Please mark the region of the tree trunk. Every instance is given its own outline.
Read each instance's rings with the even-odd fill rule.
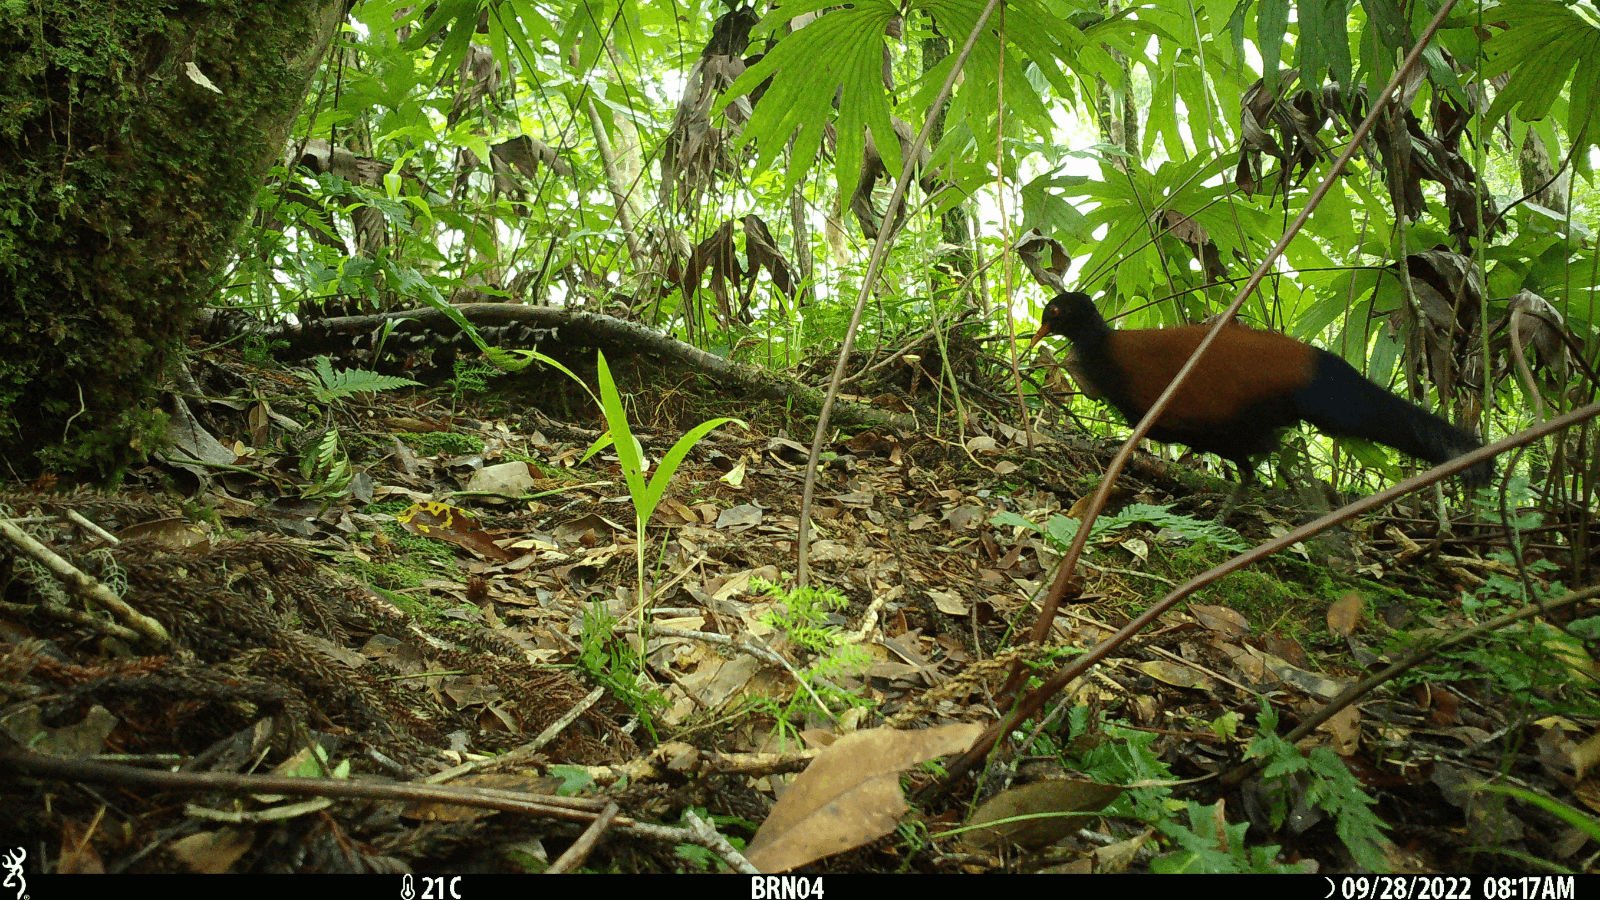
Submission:
[[[193,312],[214,290],[268,167],[278,158],[319,60],[345,14],[344,0],[221,0],[205,4],[175,4],[158,0],[39,0],[0,23],[0,182],[0,452],[13,476],[49,469],[112,477],[164,438],[163,416],[150,408],[157,384],[180,347]]]
[[[1530,127],[1527,133],[1519,157],[1519,171],[1523,192],[1532,195],[1533,202],[1560,215],[1566,215],[1570,182],[1570,171],[1557,179],[1550,155],[1545,145]]]

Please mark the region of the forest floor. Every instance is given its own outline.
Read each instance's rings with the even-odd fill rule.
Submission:
[[[1582,648],[1533,619],[1483,637],[1362,697],[1294,747],[1272,739],[1427,636],[1447,635],[1519,606],[1520,590],[1562,594],[1554,565],[1522,573],[1495,555],[1505,530],[1462,513],[1443,536],[1431,504],[1408,500],[1210,584],[1062,691],[973,777],[944,786],[938,764],[1004,713],[995,696],[1016,659],[1042,680],[1191,577],[1314,516],[1320,503],[1258,489],[1220,526],[1211,523],[1228,485],[1144,455],[1123,477],[1078,569],[1080,597],[1062,610],[1044,647],[1024,646],[1043,593],[1115,443],[1072,437],[1072,423],[1029,434],[981,389],[963,397],[966,422],[933,412],[926,380],[879,386],[857,398],[919,419],[920,430],[855,429],[828,442],[816,489],[810,590],[795,588],[797,520],[812,422],[700,389],[697,378],[628,377],[634,434],[656,467],[685,430],[713,416],[738,416],[691,448],[654,511],[642,553],[649,596],[641,599],[633,504],[613,446],[585,459],[605,423],[586,395],[545,372],[309,401],[316,379],[222,349],[192,358],[194,388],[173,418],[182,439],[115,492],[62,492],[45,483],[5,492],[9,510],[87,582],[109,586],[171,638],[160,650],[138,617],[93,615],[31,554],[8,549],[0,630],[1,725],[11,741],[61,760],[54,770],[7,749],[0,778],[0,847],[23,847],[51,871],[354,872],[715,871],[751,858],[814,875],[878,872],[1382,871],[1424,873],[1593,871],[1595,829],[1563,813],[1596,808],[1593,668]],[[1272,764],[1234,787],[1220,779],[1251,752]],[[899,791],[930,791],[903,813]]]

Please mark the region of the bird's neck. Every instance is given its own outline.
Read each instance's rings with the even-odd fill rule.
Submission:
[[[1081,354],[1104,350],[1112,331],[1096,309],[1091,308],[1086,314],[1076,317],[1072,325],[1063,332],[1065,337],[1072,343],[1076,351]]]

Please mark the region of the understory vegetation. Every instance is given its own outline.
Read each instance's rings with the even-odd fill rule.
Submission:
[[[1600,11],[1591,0],[1518,0],[1438,2],[1008,0],[783,4],[365,0],[353,4],[314,81],[167,394],[168,442],[109,489],[72,488],[68,471],[6,486],[0,772],[0,847],[41,848],[46,871],[601,872],[1519,873],[1555,895],[1600,864],[1596,394]],[[1491,442],[1514,437],[1484,488],[1448,479],[1350,514],[1340,511],[1427,468],[1377,445],[1291,429],[1247,492],[1215,457],[1160,443],[1117,457],[1131,427],[1073,379],[1074,362],[1032,337],[1046,300],[1079,289],[1120,329],[1197,324],[1226,309],[1252,280],[1237,319],[1329,349],[1379,384]]]

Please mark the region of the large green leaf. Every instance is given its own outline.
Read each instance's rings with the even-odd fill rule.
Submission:
[[[1512,112],[1525,121],[1540,119],[1550,113],[1571,78],[1567,123],[1568,138],[1576,142],[1578,151],[1600,142],[1591,127],[1596,101],[1600,96],[1600,26],[1591,10],[1575,5],[1570,7],[1554,0],[1509,0],[1498,7],[1494,15],[1505,28],[1486,43],[1484,77],[1509,76],[1484,117],[1491,125]]]

